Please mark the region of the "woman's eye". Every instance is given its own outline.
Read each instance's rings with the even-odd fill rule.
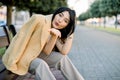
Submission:
[[[67,22],[69,21],[65,20],[64,19],[65,23],[69,23]]]
[[[66,21],[65,19],[65,23],[69,23]]]

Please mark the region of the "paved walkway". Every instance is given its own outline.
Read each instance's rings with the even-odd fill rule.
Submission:
[[[75,33],[75,38],[73,42],[73,46],[71,51],[69,55],[72,61],[78,69],[81,74],[82,74],[85,79],[86,80],[120,80],[120,36],[118,36],[108,33],[99,31],[95,29],[89,28],[82,26],[78,26]]]
[[[68,55],[81,74],[85,79],[86,80],[120,80],[120,36],[118,36],[108,33],[100,31],[95,29],[82,26],[77,26],[75,33],[73,44],[72,48],[69,54]],[[19,77],[18,78],[17,80],[33,80],[34,76],[29,74],[27,74],[27,75]]]

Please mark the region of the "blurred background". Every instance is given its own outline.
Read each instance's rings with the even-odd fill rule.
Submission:
[[[58,8],[62,6],[65,6],[70,8],[76,11],[76,19],[77,23],[76,28],[76,33],[75,38],[73,42],[73,46],[69,55],[69,56],[78,69],[85,79],[86,80],[120,80],[120,29],[120,0],[0,0],[0,61],[2,56],[5,52],[9,45],[12,39],[16,33],[15,32],[16,29],[18,31],[25,22],[34,14],[42,14],[46,15],[51,14]],[[28,76],[27,78],[26,75],[24,79],[16,79],[19,80],[28,80]],[[11,80],[8,76],[8,80]],[[13,36],[10,34],[13,33]],[[0,79],[0,80],[4,80],[5,79]],[[14,31],[14,26],[15,28],[15,30]],[[8,31],[6,29],[7,27]],[[0,77],[2,77],[1,74]]]
[[[8,27],[11,24],[16,25],[20,25],[27,21],[31,15],[35,13],[40,14],[49,14],[53,13],[56,9],[62,6],[66,6],[75,10],[76,11],[78,23],[85,24],[89,24],[103,26],[105,27],[110,25],[112,27],[119,28],[120,20],[120,14],[119,16],[120,10],[119,6],[120,4],[120,0],[0,0],[0,25],[6,24]]]

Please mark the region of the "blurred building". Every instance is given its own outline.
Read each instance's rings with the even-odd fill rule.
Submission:
[[[6,6],[1,6],[0,9],[0,21],[6,21],[6,13],[7,9]]]
[[[12,14],[12,23],[15,25],[21,25],[25,23],[29,18],[30,16],[28,11],[16,11],[15,7],[14,10]]]

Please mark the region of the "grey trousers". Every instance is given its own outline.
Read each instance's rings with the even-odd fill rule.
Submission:
[[[55,68],[60,69],[64,76],[65,76],[66,80],[84,80],[80,73],[78,72],[74,65],[73,65],[68,57],[68,56],[63,55],[57,52],[53,52],[48,56],[43,53],[40,54],[40,58],[37,58],[32,61],[30,65],[29,72],[33,74],[35,74],[35,80],[56,80],[50,69],[51,68]]]

